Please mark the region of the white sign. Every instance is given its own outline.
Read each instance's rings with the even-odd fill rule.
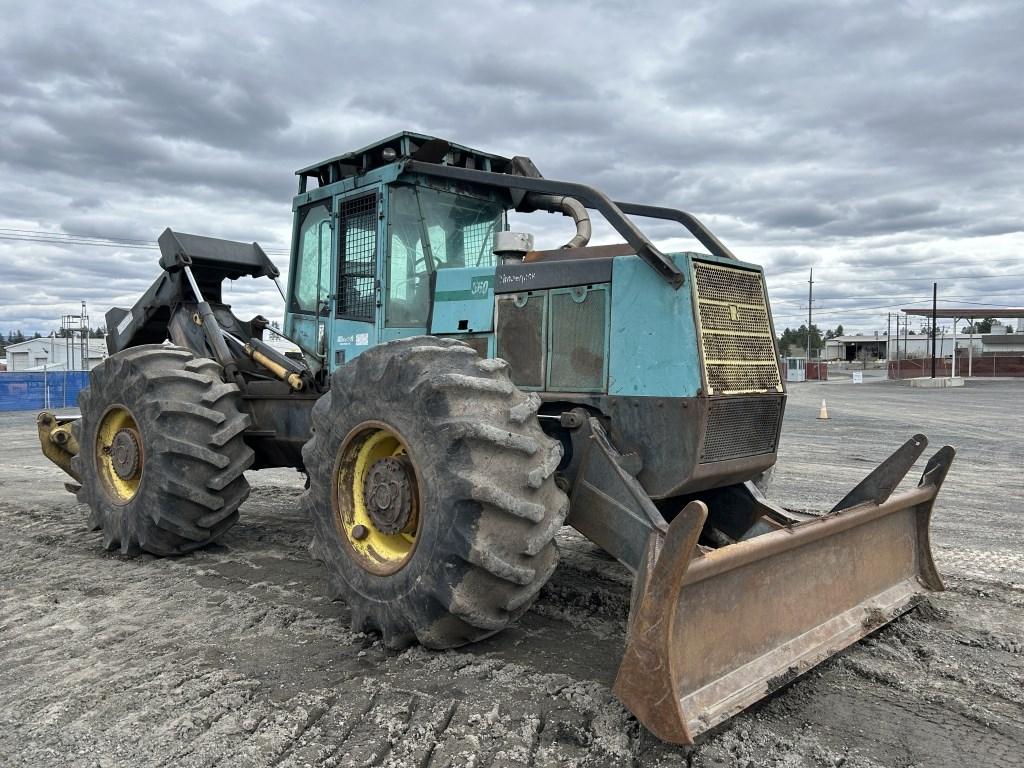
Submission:
[[[853,383],[857,383],[858,384],[863,383],[863,371],[852,371],[852,379]]]
[[[351,335],[338,335],[336,338],[336,344],[340,346],[344,345],[369,346],[369,333],[358,333]]]
[[[124,317],[118,324],[116,329],[119,336],[122,335],[129,326],[133,319],[133,315],[131,311],[128,311]]]

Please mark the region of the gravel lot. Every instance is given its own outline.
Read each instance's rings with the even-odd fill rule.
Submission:
[[[4,531],[0,569],[0,764],[7,766],[620,765],[755,766],[1024,766],[1024,474],[1021,467],[1020,403],[1024,382],[987,381],[952,390],[914,390],[894,384],[811,383],[792,386],[780,459],[771,495],[793,508],[829,507],[904,439],[919,431],[930,436],[929,454],[946,442],[960,452],[938,501],[933,523],[935,555],[948,590],[716,730],[691,750],[664,745],[644,732],[609,692],[621,650],[629,596],[629,575],[566,528],[561,538],[564,562],[521,625],[481,644],[454,652],[387,652],[374,637],[350,632],[345,604],[326,600],[323,571],[307,554],[310,526],[298,513],[302,476],[283,469],[252,474],[253,493],[223,544],[181,559],[125,558],[102,551],[99,535],[84,529],[85,510],[63,488],[63,474],[40,456],[32,413],[0,414],[0,522]],[[815,420],[822,397],[827,398],[831,421]]]

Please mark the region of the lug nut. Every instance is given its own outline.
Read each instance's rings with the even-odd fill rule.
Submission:
[[[357,524],[359,525],[354,526],[351,532],[353,538],[358,541],[362,541],[368,536],[369,532],[368,528],[361,524]]]

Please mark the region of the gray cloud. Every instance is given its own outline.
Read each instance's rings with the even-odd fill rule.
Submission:
[[[547,176],[595,183],[614,197],[686,208],[702,216],[741,258],[765,264],[779,327],[798,323],[806,301],[806,271],[813,266],[825,323],[876,330],[886,313],[861,308],[917,299],[939,277],[941,295],[994,304],[1020,304],[1024,285],[1024,173],[1023,7],[1017,2],[744,3],[661,4],[488,2],[444,5],[418,3],[285,7],[267,2],[183,3],[142,9],[114,0],[92,8],[6,3],[0,37],[0,226],[153,240],[165,226],[287,248],[295,169],[403,129],[424,131],[497,153],[531,155]],[[49,330],[84,297],[98,318],[110,304],[130,302],[155,276],[155,251],[0,241],[0,329]],[[229,293],[241,312],[281,316],[275,288],[238,284]],[[677,225],[644,221],[651,235],[672,249],[696,248]],[[556,216],[528,220],[554,245],[564,230]]]

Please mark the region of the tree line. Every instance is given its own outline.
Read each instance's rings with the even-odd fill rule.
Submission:
[[[787,354],[788,349],[794,352],[802,351],[806,352],[808,344],[808,329],[806,324],[802,324],[799,328],[793,329],[786,327],[778,339],[779,348],[782,354]],[[817,325],[812,323],[810,327],[810,346],[812,353],[824,349],[824,340],[842,336],[844,331],[841,323],[833,329],[825,329],[824,334]]]
[[[786,327],[778,338],[779,350],[784,355],[789,353],[798,354],[806,352],[808,341],[808,329],[806,324],[801,324],[799,328],[793,329]],[[812,353],[816,351],[823,351],[825,341],[842,336],[845,332],[841,323],[833,329],[826,329],[823,333],[817,325],[812,323],[810,329],[810,346]],[[993,325],[998,322],[996,318],[987,317],[964,326],[958,331],[965,335],[971,333],[978,335],[990,333]],[[920,335],[930,337],[934,334],[930,327],[926,326],[920,330]],[[909,330],[907,335],[918,335],[917,331]],[[884,331],[879,337],[886,338]]]

